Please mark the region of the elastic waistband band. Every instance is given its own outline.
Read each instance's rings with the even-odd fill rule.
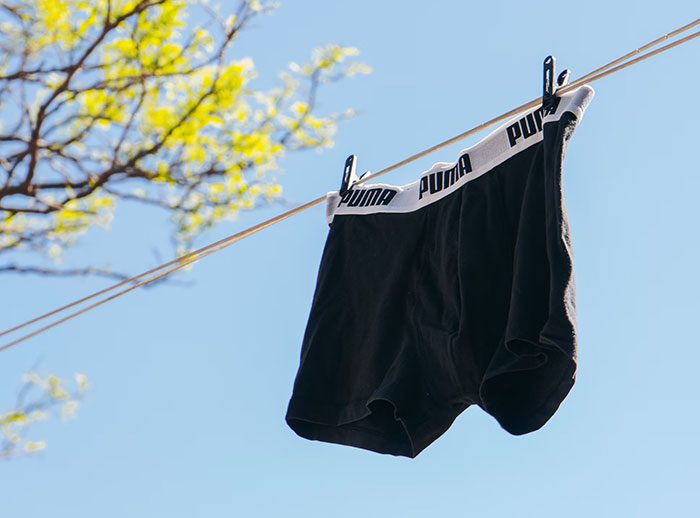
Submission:
[[[574,114],[579,121],[594,94],[593,88],[585,85],[562,96],[554,112],[544,114],[542,107],[528,111],[503,124],[474,146],[460,152],[457,161],[452,163],[438,162],[428,170],[422,173],[417,181],[403,186],[396,186],[385,184],[361,185],[354,187],[341,197],[338,191],[328,192],[326,210],[327,222],[331,223],[335,215],[361,215],[377,213],[400,213],[413,212],[439,200],[489,171],[499,164],[532,145],[542,141],[544,124],[558,121],[565,112]]]

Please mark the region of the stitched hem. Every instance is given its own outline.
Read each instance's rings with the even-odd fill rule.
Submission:
[[[373,398],[365,404],[348,406],[325,404],[292,396],[286,418],[286,422],[297,435],[306,439],[357,447],[375,452],[413,458],[445,432],[456,418],[469,404],[461,402],[446,407],[434,407],[421,416],[401,416],[392,400],[385,398]]]

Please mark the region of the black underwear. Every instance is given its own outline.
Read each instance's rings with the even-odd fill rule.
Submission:
[[[302,347],[300,364],[286,418],[290,427],[301,437],[363,448],[377,452],[413,457],[444,433],[462,411],[474,403],[493,416],[507,432],[521,435],[541,428],[553,415],[574,384],[576,363],[575,298],[570,236],[561,187],[561,167],[565,146],[594,92],[587,86],[562,96],[555,112],[546,114],[540,108],[505,124],[473,147],[461,153],[454,164],[439,163],[407,186],[361,185],[341,197],[337,192],[328,195],[327,211],[330,228]]]

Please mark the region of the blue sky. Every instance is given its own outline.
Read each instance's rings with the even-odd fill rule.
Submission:
[[[577,281],[580,359],[576,386],[551,421],[540,432],[512,437],[479,408],[469,408],[441,438],[413,460],[299,439],[283,422],[327,228],[321,205],[205,259],[178,284],[137,291],[0,355],[0,409],[10,408],[22,375],[41,357],[41,369],[68,377],[85,371],[94,384],[73,422],[51,421],[31,433],[50,444],[42,455],[0,463],[0,502],[5,516],[286,516],[290,517],[401,516],[688,516],[696,507],[700,465],[697,365],[700,361],[697,333],[699,275],[697,121],[700,110],[692,92],[700,80],[698,39],[594,84],[596,95],[569,146],[564,169],[566,198],[572,227]],[[361,170],[382,168],[540,95],[542,60],[550,53],[576,77],[698,17],[696,2],[585,3],[517,2],[320,2],[283,2],[278,12],[251,25],[236,47],[237,56],[253,56],[264,87],[291,61],[302,61],[316,44],[333,43],[357,46],[374,74],[326,88],[318,102],[325,113],[353,106],[361,116],[342,125],[332,150],[287,156],[282,177],[287,202],[303,202],[337,188],[346,156],[355,152]],[[109,231],[95,230],[66,255],[66,263],[107,265],[137,273],[169,258],[171,227],[164,213],[124,203]],[[56,279],[1,276],[0,325],[3,329],[103,287],[104,279]],[[423,159],[381,179],[387,183],[406,184],[437,161],[452,161],[483,134]],[[219,239],[282,211],[278,206],[252,212],[214,229],[200,244]]]

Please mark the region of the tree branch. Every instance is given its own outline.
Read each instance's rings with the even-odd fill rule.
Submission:
[[[70,82],[75,74],[87,59],[102,42],[111,31],[117,27],[124,21],[134,15],[138,15],[147,8],[164,3],[167,0],[156,0],[152,2],[143,0],[133,8],[133,10],[118,17],[113,21],[106,21],[102,30],[97,37],[82,54],[75,63],[69,66],[63,81],[42,104],[37,112],[36,123],[33,128],[31,134],[31,140],[28,151],[30,158],[30,162],[25,179],[22,184],[25,188],[29,186],[35,173],[37,158],[38,142],[41,132],[41,127],[43,123],[46,111],[52,102],[69,87]]]
[[[125,280],[130,278],[130,276],[112,271],[108,269],[104,269],[92,267],[65,269],[58,269],[30,266],[8,265],[4,265],[0,267],[0,273],[38,274],[38,275],[61,276],[76,276],[93,275],[120,280]]]

